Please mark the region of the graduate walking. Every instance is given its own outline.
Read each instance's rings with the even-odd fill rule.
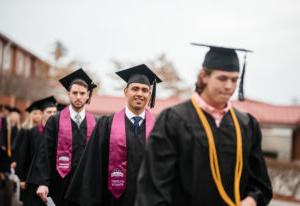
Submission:
[[[51,197],[56,205],[62,206],[67,204],[63,199],[69,185],[70,181],[82,155],[84,148],[90,137],[96,123],[95,117],[91,114],[85,111],[85,106],[90,100],[92,95],[92,91],[96,86],[89,77],[82,69],[79,69],[74,72],[61,79],[60,78],[60,83],[66,88],[70,102],[70,106],[66,107],[55,115],[50,117],[46,124],[44,134],[46,141],[42,141],[40,147],[35,166],[36,171],[31,171],[35,174],[35,184],[38,184],[37,194],[41,197],[43,201],[47,202],[47,196]]]
[[[66,197],[73,205],[90,206],[130,206],[134,205],[136,193],[136,184],[137,176],[143,157],[146,143],[150,133],[154,124],[154,119],[146,107],[150,99],[150,107],[154,107],[156,88],[156,83],[162,82],[146,65],[142,64],[116,73],[128,84],[124,90],[124,94],[126,98],[126,104],[122,110],[117,112],[110,116],[105,116],[98,120],[95,130],[88,144],[80,164],[76,171],[68,192]],[[151,93],[151,85],[153,86]]]
[[[240,112],[231,106],[230,99],[236,88],[240,73],[240,66],[236,51],[250,52],[248,50],[219,47],[207,45],[195,44],[199,46],[208,46],[210,49],[206,54],[203,64],[203,68],[199,74],[195,91],[191,98],[183,103],[167,109],[161,113],[150,136],[145,158],[139,174],[137,196],[135,206],[181,206],[185,205],[194,206],[266,206],[272,197],[272,189],[261,147],[261,141],[262,137],[260,127],[256,119],[249,114]],[[242,90],[240,90],[239,97],[243,98]],[[241,84],[243,80],[244,71],[243,70]]]

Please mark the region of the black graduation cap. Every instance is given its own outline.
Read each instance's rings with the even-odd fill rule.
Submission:
[[[9,110],[11,112],[15,112],[21,114],[21,111],[16,107],[10,107]]]
[[[38,104],[36,103],[39,101],[35,101],[33,102],[32,102],[30,106],[26,108],[26,111],[30,113],[31,112],[34,110],[40,110],[40,108]]]
[[[49,107],[56,107],[56,98],[55,100],[54,96],[51,96],[44,98],[38,101],[37,103],[42,111]]]
[[[10,111],[10,110],[12,107],[8,105],[3,105],[3,108],[9,111]]]
[[[88,87],[89,92],[90,90],[90,95],[88,101],[89,104],[91,98],[93,89],[97,87],[97,85],[93,83],[92,79],[84,72],[82,68],[79,69],[71,73],[59,80],[59,81],[69,92],[70,88],[70,87],[75,80],[78,79],[82,80],[87,83]]]
[[[93,89],[97,87],[97,85],[93,83],[93,82],[88,75],[84,72],[82,68],[81,68],[77,70],[60,79],[59,81],[69,92],[70,87],[75,79],[80,79],[87,83],[88,87],[88,90],[92,91]]]
[[[116,72],[116,74],[122,78],[127,84],[128,85],[132,83],[138,83],[145,84],[149,86],[153,85],[151,98],[149,104],[150,108],[153,108],[155,104],[156,88],[156,84],[162,82],[162,80],[144,64],[139,65],[135,66],[134,67],[123,70]]]
[[[61,103],[57,103],[56,106],[58,111],[64,110],[63,109],[67,106],[69,105],[67,104]]]
[[[44,111],[42,110],[44,110],[49,107],[56,107],[56,98],[55,100],[54,96],[50,96],[45,98],[44,98],[33,102],[26,110],[26,111],[30,112],[36,109]]]
[[[233,71],[239,72],[240,70],[239,60],[236,51],[240,51],[245,53],[244,57],[244,61],[243,68],[241,76],[241,81],[239,87],[239,92],[238,94],[239,100],[244,100],[244,93],[243,88],[244,78],[246,63],[246,56],[248,52],[253,52],[253,51],[241,48],[236,48],[222,47],[211,45],[199,43],[191,43],[192,45],[197,46],[209,47],[210,49],[206,54],[202,66],[210,70],[220,70],[224,71],[235,72]]]

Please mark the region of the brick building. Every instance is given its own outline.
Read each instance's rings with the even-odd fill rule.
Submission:
[[[24,83],[32,81],[36,77],[42,79],[48,78],[49,72],[51,65],[20,45],[10,38],[1,33],[0,34],[0,103],[18,107],[22,110],[27,106],[31,99],[26,99],[24,98],[20,99],[17,94],[22,91],[17,91],[25,88],[13,88],[10,90],[7,89],[8,86],[7,83],[13,83],[17,84],[19,80],[19,82]],[[24,89],[23,93],[27,91]]]

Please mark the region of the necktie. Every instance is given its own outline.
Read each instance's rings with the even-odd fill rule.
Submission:
[[[137,116],[131,118],[134,120],[133,127],[134,131],[134,135],[137,136],[138,132],[140,126],[139,123],[142,119],[141,117]]]
[[[75,117],[75,123],[76,123],[78,127],[80,127],[81,121],[81,117],[78,112]]]

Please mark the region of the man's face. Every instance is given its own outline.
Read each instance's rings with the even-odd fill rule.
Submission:
[[[31,113],[32,121],[36,124],[40,123],[42,119],[42,114],[41,110],[33,110]]]
[[[11,112],[10,115],[11,124],[12,126],[16,126],[20,121],[20,114],[16,112]]]
[[[72,105],[75,110],[81,110],[83,108],[87,101],[89,97],[89,92],[87,88],[83,86],[77,84],[73,84],[71,87],[69,92],[68,93],[71,105]]]
[[[57,111],[57,108],[55,107],[46,107],[48,108],[44,109],[43,114],[43,123],[45,124],[49,118],[51,116],[55,115]]]
[[[127,99],[128,108],[132,110],[132,112],[136,112],[138,113],[143,111],[150,98],[151,94],[150,87],[147,85],[139,83],[130,83],[127,88],[124,89],[124,93]]]
[[[215,70],[210,75],[204,74],[203,79],[203,81],[206,85],[201,95],[205,95],[209,100],[212,105],[213,106],[217,107],[221,107],[225,105],[229,100],[233,94],[237,86],[237,81],[239,77],[239,73],[237,72],[229,72],[225,71]]]

